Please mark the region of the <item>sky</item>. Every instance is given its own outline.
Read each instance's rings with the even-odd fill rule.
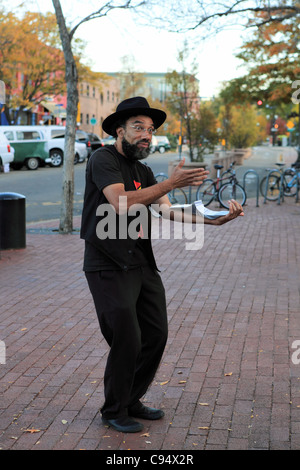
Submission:
[[[128,55],[134,57],[136,72],[156,72],[165,73],[174,69],[181,71],[177,60],[178,51],[182,49],[185,38],[182,34],[171,33],[155,28],[140,26],[135,22],[129,11],[119,10],[110,13],[107,17],[93,20],[80,26],[77,31],[76,37],[83,39],[86,43],[85,53],[87,61],[93,70],[99,72],[120,72],[122,68],[122,57]],[[194,50],[191,54],[191,58],[196,58],[198,65],[198,77],[200,84],[200,97],[209,98],[217,95],[222,82],[243,75],[245,71],[234,54],[241,42],[241,29],[223,31],[202,43],[198,43],[196,31],[189,35],[188,39]],[[97,0],[88,0],[84,3],[79,0],[60,0],[65,15],[75,24],[86,15],[97,9]],[[53,11],[52,0],[30,0],[25,3],[27,10],[44,12]],[[2,0],[3,7],[16,11],[16,6],[20,4],[20,0]]]

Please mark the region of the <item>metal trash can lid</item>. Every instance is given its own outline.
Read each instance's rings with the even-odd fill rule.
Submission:
[[[25,199],[27,198],[23,195],[17,193],[7,192],[3,192],[5,193],[0,193],[0,200],[12,200]]]

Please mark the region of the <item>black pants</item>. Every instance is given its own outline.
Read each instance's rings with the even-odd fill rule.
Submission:
[[[146,266],[126,271],[112,271],[86,272],[86,276],[94,302],[102,333],[110,347],[104,378],[104,384],[105,402],[101,410],[104,418],[113,419],[126,415],[129,407],[134,406],[146,392],[153,379],[158,367],[166,344],[168,331],[165,292],[160,276],[156,271]]]

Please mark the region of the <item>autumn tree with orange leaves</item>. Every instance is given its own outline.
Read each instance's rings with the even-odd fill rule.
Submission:
[[[5,114],[9,123],[16,122],[21,111],[25,109],[31,109],[49,96],[53,97],[62,94],[66,91],[63,56],[62,51],[58,48],[59,38],[55,15],[49,13],[44,15],[37,13],[27,12],[21,19],[10,12],[0,11],[0,79],[6,84],[6,101]]]
[[[32,109],[48,97],[53,98],[66,93],[65,64],[55,15],[51,13],[41,14],[27,11],[21,18],[10,12],[0,11],[0,79],[5,83],[6,95],[5,115],[9,124],[16,123],[21,111],[25,109]],[[75,58],[78,70],[79,80],[82,76],[92,84],[100,87],[100,81],[104,81],[107,77],[103,74],[94,72],[87,66],[81,63],[81,58],[83,45],[82,41],[77,40],[74,47],[75,51]]]
[[[300,50],[299,46],[300,36],[300,16],[295,16],[284,22],[279,22],[265,23],[254,31],[253,37],[244,43],[240,53],[236,56],[243,60],[249,67],[249,74],[246,80],[252,88],[251,92],[252,96],[262,100],[267,100],[271,103],[291,103],[292,87],[292,83],[299,77],[300,71]],[[267,13],[260,13],[259,16],[262,22]],[[250,21],[258,21],[256,18]]]

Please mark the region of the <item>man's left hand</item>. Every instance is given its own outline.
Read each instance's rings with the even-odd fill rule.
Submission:
[[[233,200],[232,200],[230,201],[229,202],[229,214],[222,216],[217,219],[214,219],[217,221],[218,225],[222,225],[240,216],[244,216],[244,212],[242,206],[237,201]]]

